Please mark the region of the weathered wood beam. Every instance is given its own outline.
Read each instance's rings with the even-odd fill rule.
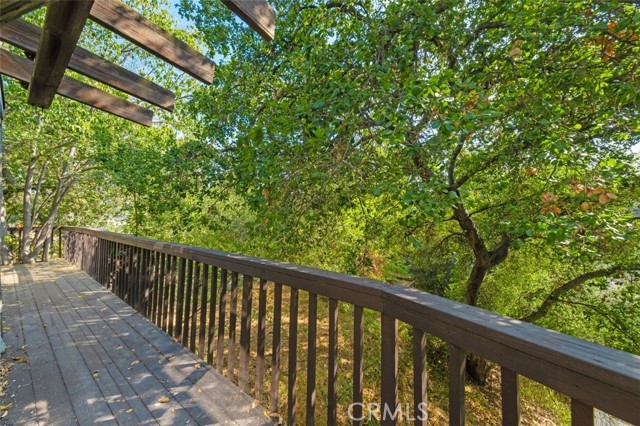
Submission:
[[[65,75],[57,89],[57,93],[68,98],[145,126],[151,126],[153,115],[152,111],[113,95],[102,91]],[[4,74],[15,79],[25,83],[29,83],[33,70],[34,66],[33,62],[0,48],[0,73]]]
[[[0,26],[36,9],[44,5],[46,0],[0,0]]]
[[[81,74],[108,85],[140,99],[170,111],[174,109],[175,95],[170,91],[126,69],[104,59],[81,47],[77,46],[68,64],[68,68]],[[0,27],[0,39],[31,54],[36,54],[41,34],[40,28],[21,19],[17,19]]]
[[[48,108],[54,97],[69,62],[93,4],[93,0],[59,0],[48,5],[43,28],[35,61],[33,73],[29,89],[28,102],[32,105]]]
[[[130,7],[118,0],[96,0],[90,14],[90,18],[99,24],[171,64],[181,70],[207,84],[211,84],[213,80],[214,63],[209,59],[155,24]]]
[[[246,23],[263,37],[267,41],[272,41],[275,36],[275,25],[276,19],[274,10],[267,0],[222,0],[222,2]]]

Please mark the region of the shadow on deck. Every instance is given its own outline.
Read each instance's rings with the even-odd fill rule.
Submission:
[[[66,262],[58,261],[27,266],[20,265],[2,270],[5,328],[4,337],[8,347],[3,359],[13,359],[13,368],[5,379],[9,381],[2,404],[12,403],[13,407],[0,423],[6,425],[180,425],[271,425],[263,409],[233,384],[117,297],[88,276]]]

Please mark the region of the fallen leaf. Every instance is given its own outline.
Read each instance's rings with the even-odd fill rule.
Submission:
[[[138,360],[133,361],[130,365],[135,365],[140,363],[140,361]]]
[[[133,409],[132,408],[129,408],[125,411],[127,414],[133,412]]]
[[[29,362],[27,358],[16,356],[11,358],[13,359],[11,360],[22,363],[27,363]]]
[[[13,405],[12,403],[8,403],[10,404],[2,405],[0,406],[0,410],[3,411],[7,411],[11,409]]]
[[[166,396],[161,396],[158,401],[160,403],[166,403],[170,402],[170,398]]]
[[[195,365],[194,363],[194,368],[197,369],[203,368],[202,367],[200,363],[196,363]]]

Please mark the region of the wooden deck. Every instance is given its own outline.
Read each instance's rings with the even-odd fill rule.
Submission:
[[[66,262],[59,261],[28,266],[20,265],[2,270],[2,293],[4,302],[5,338],[8,348],[2,358],[13,359],[13,368],[5,380],[10,381],[4,395],[0,397],[0,404],[13,403],[13,407],[0,423],[4,425],[202,425],[271,425],[262,407],[256,405],[251,398],[201,360],[92,279]]]

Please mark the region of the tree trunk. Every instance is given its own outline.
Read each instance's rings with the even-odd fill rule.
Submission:
[[[29,162],[25,179],[23,198],[23,228],[21,246],[21,251],[19,255],[20,261],[24,263],[34,263],[35,261],[31,254],[31,233],[33,228],[32,217],[32,200],[33,180],[35,172],[36,159],[35,146],[32,151],[32,155]]]
[[[57,183],[53,194],[51,207],[45,221],[37,232],[34,238],[33,250],[31,254],[35,260],[45,245],[51,238],[57,217],[60,205],[62,201],[75,182],[75,178],[71,176],[70,170],[76,151],[76,147],[71,147],[69,153],[69,159],[65,162],[61,176]]]

